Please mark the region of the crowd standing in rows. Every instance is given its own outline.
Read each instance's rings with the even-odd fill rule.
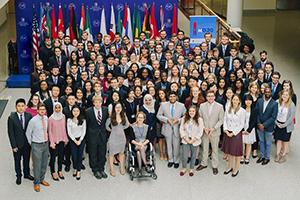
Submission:
[[[266,166],[271,159],[271,152],[273,137],[276,142],[275,162],[282,163],[286,161],[289,150],[289,142],[294,126],[297,99],[291,81],[285,80],[280,84],[281,75],[270,60],[266,51],[261,51],[257,60],[251,51],[249,45],[243,44],[239,47],[231,46],[228,35],[223,35],[219,45],[214,44],[210,33],[205,34],[205,41],[192,48],[188,37],[180,30],[168,39],[166,31],[162,30],[157,38],[148,39],[143,31],[132,43],[127,36],[122,37],[117,33],[114,41],[107,35],[98,34],[95,42],[88,41],[88,33],[84,31],[80,39],[71,41],[69,36],[60,32],[58,39],[45,38],[44,43],[39,52],[39,59],[35,59],[31,88],[31,97],[27,104],[24,99],[17,99],[16,104],[16,112],[12,112],[8,119],[8,133],[15,163],[16,183],[21,185],[21,177],[34,181],[34,191],[40,191],[40,185],[50,186],[44,179],[48,164],[54,181],[65,180],[62,169],[63,163],[65,172],[69,172],[72,164],[74,177],[80,181],[81,170],[86,168],[81,161],[86,158],[96,179],[104,179],[108,177],[105,169],[107,157],[110,176],[116,176],[114,165],[119,165],[121,175],[125,175],[125,150],[128,143],[132,144],[137,152],[138,168],[147,167],[146,152],[149,143],[153,143],[160,160],[167,160],[167,167],[178,168],[182,164],[179,175],[183,176],[187,173],[193,177],[195,165],[197,172],[206,168],[211,157],[213,175],[218,174],[219,162],[219,147],[223,151],[227,166],[224,174],[238,175],[241,164],[249,164],[251,156],[255,158],[259,156],[256,162]],[[33,177],[29,167],[30,153],[33,161]],[[23,159],[23,174],[20,166]]]

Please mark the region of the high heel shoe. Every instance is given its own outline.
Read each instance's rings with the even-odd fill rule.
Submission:
[[[224,175],[226,175],[233,171],[232,167],[230,170],[224,171]]]
[[[54,175],[52,175],[56,173],[53,173],[51,175],[53,180],[55,181],[59,181],[59,178],[58,177],[54,177]]]
[[[234,177],[236,177],[238,175],[239,171],[238,171],[234,174],[233,172],[231,176]]]
[[[77,171],[76,169],[73,173],[73,177],[76,177],[77,173]]]
[[[76,179],[76,180],[80,180],[81,176],[80,172],[77,172]]]
[[[58,174],[59,178],[62,180],[66,179],[65,178],[61,172],[59,173]]]

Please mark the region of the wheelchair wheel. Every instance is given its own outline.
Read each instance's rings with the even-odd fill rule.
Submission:
[[[157,179],[157,176],[154,172],[152,175],[152,179],[155,180]]]
[[[134,178],[132,174],[130,174],[130,179],[132,182]]]

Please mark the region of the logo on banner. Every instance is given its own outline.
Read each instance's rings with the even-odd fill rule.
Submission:
[[[100,25],[100,21],[96,19],[97,20],[93,20],[93,22],[92,22],[94,27],[99,27]]]
[[[165,5],[165,9],[168,11],[170,11],[174,8],[173,7],[172,3],[168,3]]]
[[[19,2],[18,7],[19,9],[24,10],[26,7],[26,3],[24,2]]]
[[[124,9],[124,5],[122,4],[118,4],[117,6],[117,10],[119,10],[123,11]]]
[[[70,3],[68,7],[69,7],[70,10],[72,6],[73,7],[75,11],[76,9],[76,5],[74,3]]]
[[[24,66],[22,67],[22,71],[25,75],[26,74],[30,72],[30,66]]]
[[[170,18],[166,20],[168,21],[165,23],[165,27],[167,28],[171,28],[172,26],[172,20]]]
[[[101,8],[98,2],[94,2],[93,6],[90,8],[92,11],[96,12],[101,10]]]
[[[24,27],[28,26],[29,24],[30,23],[26,22],[25,18],[21,17],[20,21],[18,23],[19,26]]]
[[[27,52],[27,50],[23,50],[20,56],[21,58],[25,59],[30,57],[30,56]]]
[[[20,37],[20,41],[23,42],[27,42],[28,38],[27,35],[21,35]]]

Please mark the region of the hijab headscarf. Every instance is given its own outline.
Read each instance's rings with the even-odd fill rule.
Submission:
[[[55,102],[53,108],[53,115],[52,113],[51,118],[53,118],[55,120],[60,120],[64,118],[64,115],[62,111],[63,111],[62,104],[59,102]],[[55,108],[57,105],[60,106],[61,109],[60,112],[55,112]]]
[[[143,105],[146,110],[150,113],[155,113],[155,103],[153,98],[150,94],[146,94],[144,97],[143,101]],[[151,99],[151,104],[149,105],[146,104],[146,100],[149,100],[147,99]]]

